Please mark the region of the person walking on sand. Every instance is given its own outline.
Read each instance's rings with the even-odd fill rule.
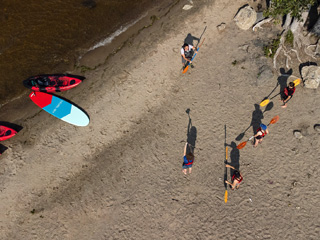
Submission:
[[[281,100],[283,103],[282,108],[286,108],[287,107],[287,103],[292,97],[295,91],[295,84],[292,82],[291,81],[285,89],[284,87],[284,91],[281,94]]]
[[[181,171],[185,174],[187,174],[187,169],[189,169],[189,173],[190,175],[192,171],[192,167],[194,160],[194,153],[193,155],[192,151],[190,147],[190,152],[187,155],[187,148],[188,144],[190,146],[190,144],[186,143],[184,149],[184,155],[183,159],[184,159],[182,166],[183,170]]]
[[[242,183],[243,178],[239,170],[235,169],[233,166],[226,164],[226,167],[229,168],[230,168],[234,170],[232,176],[232,183],[228,182],[230,181],[225,180],[225,183],[229,184],[232,189],[233,190],[238,189],[240,186],[241,181]]]
[[[261,143],[265,135],[267,135],[269,132],[266,125],[262,124],[260,124],[260,128],[257,131],[256,135],[254,135],[254,147],[257,147],[258,144]]]
[[[188,62],[190,62],[190,66],[193,68],[194,67],[191,63],[191,60],[194,53],[194,49],[196,53],[197,52],[195,47],[189,44],[185,43],[184,44],[181,49],[181,55],[183,68],[185,68],[186,67]]]

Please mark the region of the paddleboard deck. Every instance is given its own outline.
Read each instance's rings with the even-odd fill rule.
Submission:
[[[86,126],[88,125],[90,120],[86,113],[74,105],[56,96],[49,94],[41,92],[32,92],[29,96],[32,101],[41,108],[52,115],[64,121],[77,126]]]

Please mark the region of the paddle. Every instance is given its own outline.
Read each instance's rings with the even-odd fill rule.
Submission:
[[[227,184],[225,184],[225,192],[224,199],[225,203],[227,203],[228,197]],[[228,148],[226,145],[226,163],[227,161],[228,156],[227,158],[228,155]]]
[[[182,73],[184,73],[182,74],[186,73],[189,67],[189,65],[190,65],[197,54],[196,52],[189,63],[188,61],[188,63],[186,67],[185,67]],[[197,49],[198,52],[199,50],[199,49],[203,43],[205,39],[204,37],[203,41],[202,41]]]
[[[241,149],[245,147],[248,141],[252,140],[254,137],[253,135],[252,137],[250,137],[247,141],[240,143],[237,147],[237,149]],[[269,124],[273,124],[275,123],[279,120],[279,116],[278,115],[274,117],[273,117],[270,122],[267,126],[271,125]]]
[[[271,101],[267,98],[263,100],[260,104],[261,107],[265,106]],[[295,86],[295,87],[300,84],[301,80],[302,79],[298,78],[297,79],[293,81],[293,82]],[[271,99],[280,94],[279,92],[278,94],[271,98]]]

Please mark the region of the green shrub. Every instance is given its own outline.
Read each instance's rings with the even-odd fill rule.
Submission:
[[[273,39],[271,43],[265,46],[264,47],[264,55],[267,57],[273,58],[279,46],[280,42],[280,36],[281,38],[280,34],[276,39]]]

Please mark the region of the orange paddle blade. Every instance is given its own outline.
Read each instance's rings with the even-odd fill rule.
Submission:
[[[182,73],[183,74],[187,72],[189,66],[190,65],[186,66]]]
[[[269,102],[271,100],[268,99],[264,99],[266,100],[263,100],[260,104],[261,107],[266,106]]]
[[[225,190],[225,193],[224,200],[226,204],[228,199],[228,194],[227,190]]]
[[[299,78],[293,81],[293,82],[295,86],[299,85],[301,83],[301,79]]]
[[[237,147],[237,149],[241,149],[245,147],[247,143],[247,141],[240,143]]]
[[[273,124],[277,122],[279,120],[279,116],[278,115],[274,117],[273,117],[270,122],[269,124]]]

